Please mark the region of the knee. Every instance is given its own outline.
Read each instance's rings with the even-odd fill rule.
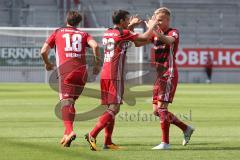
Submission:
[[[116,115],[120,112],[120,108],[118,107],[119,108],[115,108],[113,111],[114,115]]]
[[[153,105],[153,113],[154,115],[159,117],[159,113],[158,106],[157,105]]]
[[[120,110],[119,109],[114,111],[114,115],[117,115],[118,114]]]
[[[153,107],[152,105],[153,109],[153,115],[160,117],[159,116],[158,106],[157,103],[153,103]]]
[[[74,106],[75,102],[76,101],[72,98],[66,98],[68,99],[63,99],[60,101],[61,105],[61,107],[68,106]]]
[[[158,115],[160,118],[161,123],[165,123],[166,121],[167,119],[168,121],[168,103],[164,102],[159,102],[158,104],[157,111],[156,111]]]
[[[159,114],[157,110],[154,110],[153,113],[154,115],[159,117]]]
[[[161,109],[166,109],[164,110],[168,109],[168,102],[164,102],[158,101],[158,108]]]
[[[120,105],[110,105],[108,108],[109,112],[110,111],[115,115],[117,115],[119,113],[120,109]]]

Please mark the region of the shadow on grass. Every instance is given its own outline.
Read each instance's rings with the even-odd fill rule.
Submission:
[[[18,89],[20,90],[14,89],[0,89],[1,92],[26,92],[28,91],[24,90]]]
[[[22,136],[10,136],[8,137],[4,137],[5,141],[7,138],[8,140],[19,139],[19,138],[22,139],[60,139],[60,136],[33,136],[35,137],[31,136],[33,137],[29,136],[26,137]],[[1,138],[3,138],[2,136]]]
[[[50,156],[56,156],[54,155],[60,156],[58,155],[63,156],[62,159],[65,159],[67,156],[69,159],[78,158],[82,160],[95,160],[95,159],[99,160],[103,159],[106,160],[110,160],[110,158],[103,156],[97,155],[95,152],[93,156],[93,152],[89,150],[89,152],[85,150],[80,150],[79,148],[79,152],[77,151],[72,150],[72,148],[68,148],[58,147],[46,145],[34,143],[24,142],[19,142],[11,140],[0,138],[2,144],[8,144],[8,145],[13,147],[14,146],[18,148],[20,149],[18,150],[25,149],[29,150],[29,152],[28,153],[24,152],[22,153],[24,154],[32,156],[33,159],[38,158],[42,159],[46,159],[47,158],[49,154],[54,154]],[[34,157],[35,150],[36,152],[40,152],[42,154],[42,158],[38,157]],[[14,155],[14,153],[9,153],[7,154],[12,154],[13,158],[15,157],[15,159],[17,155]],[[39,154],[35,155],[38,156],[38,155]],[[11,152],[13,151],[8,151]]]
[[[188,145],[191,146],[195,146],[208,145],[220,145],[220,143],[214,142],[209,143],[207,142],[200,142],[198,143],[192,143]],[[177,143],[176,145],[178,145]]]
[[[187,146],[181,146],[181,144],[177,143],[179,144],[175,143],[171,144],[171,150],[168,151],[179,151],[183,150],[194,151],[216,151],[221,150],[232,151],[239,150],[240,152],[240,146],[235,146],[237,147],[231,146],[207,146],[210,145],[219,145],[222,143],[206,143],[202,142],[204,143],[196,143],[190,144]],[[150,151],[151,149],[151,148],[159,144],[148,144],[136,143],[133,143],[129,144],[121,144],[121,146],[132,147],[134,147],[128,150],[135,151],[140,151],[139,147],[147,148],[145,147],[149,148]],[[143,152],[144,151],[146,151],[146,149],[142,149]]]
[[[233,151],[237,150],[240,151],[240,147],[239,146],[237,147],[231,147],[233,146],[226,147],[228,146],[220,147],[216,147],[211,146],[207,147],[190,147],[176,148],[170,149],[174,151],[175,149],[175,151],[178,150],[185,150],[200,151],[221,151],[219,150],[227,151],[231,151],[235,150]]]

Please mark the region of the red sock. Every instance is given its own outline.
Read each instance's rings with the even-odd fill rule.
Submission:
[[[67,105],[63,107],[62,108],[62,118],[65,128],[64,136],[65,135],[66,135],[70,134],[73,130],[73,124],[75,116],[75,110],[74,105]]]
[[[99,132],[108,125],[108,123],[112,121],[113,118],[114,120],[114,113],[111,111],[109,110],[103,113],[103,114],[99,119],[94,129],[90,132],[90,136],[94,138],[96,138]]]
[[[115,123],[115,119],[112,119],[109,124],[105,127],[105,137],[104,144],[108,145],[112,144],[112,134],[114,127]]]
[[[169,112],[168,111],[168,116],[170,123],[175,125],[180,128],[183,132],[187,129],[187,125],[177,118],[173,113]]]
[[[170,122],[168,120],[168,113],[167,109],[160,109],[159,112],[160,117],[160,121],[162,132],[162,142],[164,142],[168,144],[169,144],[169,134]]]

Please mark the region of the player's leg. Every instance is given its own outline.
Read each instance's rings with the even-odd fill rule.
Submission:
[[[164,98],[166,102],[171,103],[173,102],[171,101],[173,101],[177,86],[178,80],[177,76],[174,77],[170,79],[169,78],[166,84],[167,88],[169,88],[165,93]],[[169,110],[168,112],[168,119],[170,123],[175,125],[179,128],[184,132],[187,128],[187,125],[184,123],[179,119],[172,113]]]
[[[99,119],[99,120],[96,125],[94,129],[90,132],[90,136],[94,138],[96,138],[99,132],[104,128],[115,119],[115,115],[119,112],[120,105],[111,105],[109,106],[108,106],[106,110]]]
[[[162,131],[162,143],[159,145],[153,148],[154,149],[165,149],[169,148],[169,130],[170,124],[174,124],[182,130],[184,134],[184,140],[183,144],[187,144],[189,140],[193,131],[191,127],[187,125],[180,120],[172,113],[168,111],[168,107],[169,103],[171,103],[174,97],[177,85],[177,80],[178,82],[177,76],[176,76],[172,78],[161,78],[155,82],[155,85],[153,93],[153,100],[154,106],[153,104],[154,113],[156,116],[160,116],[161,127]]]
[[[162,142],[158,145],[151,149],[168,149],[170,148],[169,141],[169,133],[170,123],[168,119],[168,104],[167,102],[163,102],[159,101],[158,104],[153,104],[154,114],[160,117],[160,125],[162,132]]]
[[[113,144],[112,139],[112,134],[114,129],[115,123],[115,118],[111,120],[105,128],[104,137],[104,146],[110,145]]]
[[[90,145],[90,149],[92,150],[96,150],[96,146],[95,141],[96,143],[96,138],[99,132],[104,128],[106,128],[105,131],[105,138],[106,136],[105,143],[106,141],[107,145],[111,145],[111,137],[114,126],[115,116],[119,111],[120,109],[120,104],[122,103],[123,89],[122,87],[123,85],[121,81],[111,80],[101,80],[101,95],[102,105],[103,105],[107,106],[106,110],[103,114],[99,119],[96,125],[90,133],[86,135],[85,139],[86,138]]]
[[[110,82],[109,80],[102,79],[100,80],[101,94],[101,104],[104,105],[102,106],[107,108],[104,110],[107,110],[109,105],[108,102],[108,98]],[[93,129],[93,130],[85,135],[85,139],[86,139],[90,146],[90,149],[94,151],[98,150],[97,149],[96,142],[96,137],[97,136],[93,137],[95,135],[90,135],[90,133],[95,130],[96,130],[94,134],[96,134],[97,128],[99,129],[101,129],[97,126],[101,124],[101,121],[103,121],[104,117],[105,116],[109,114],[106,112],[104,112],[103,115],[100,116],[97,123],[96,122],[96,126]],[[99,131],[100,133],[100,130]]]
[[[112,102],[117,104],[113,104],[109,105],[109,109],[110,108],[113,110],[115,110],[115,117],[118,112],[119,112],[120,108],[120,104],[122,104],[123,95],[124,89],[124,81],[113,81],[111,82],[115,84],[113,85],[116,90],[112,92],[113,94],[110,93],[109,97],[109,101],[114,101]],[[115,122],[115,118],[108,122],[110,123],[105,127],[105,131],[104,138],[105,136],[104,143],[104,149],[120,149],[120,147],[113,143],[112,140],[112,135],[114,128]],[[115,95],[112,97],[110,96]],[[115,94],[116,93],[118,94]]]
[[[81,94],[84,88],[87,78],[86,70],[82,69],[82,66],[78,67],[72,67],[78,69],[72,69],[68,71],[65,71],[69,74],[61,74],[64,75],[60,77],[60,82],[61,80],[60,87],[60,93],[59,95],[61,100],[60,102],[61,104],[62,118],[65,128],[64,136],[63,137],[61,141],[61,144],[65,147],[70,147],[72,141],[76,138],[76,134],[73,130],[73,126],[75,115],[75,102]],[[70,69],[71,66],[66,67]]]
[[[115,104],[117,105],[111,105],[107,106],[106,110],[99,119],[95,126],[90,133],[85,136],[86,140],[88,141],[90,145],[90,149],[94,151],[98,150],[97,149],[96,144],[96,140],[97,136],[102,129],[106,127],[112,122],[114,121],[115,117],[115,115],[119,112],[120,106],[120,104]]]
[[[153,104],[155,116],[156,115],[160,117],[160,123],[162,131],[162,143],[152,149],[169,149],[170,145],[169,144],[169,132],[170,124],[173,124],[180,128],[183,132],[184,136],[183,143],[183,145],[186,145],[189,141],[192,134],[194,130],[192,127],[187,125],[176,117],[174,114],[168,111],[168,107],[169,103],[167,102],[161,102],[159,101],[157,106],[157,108],[155,104],[154,106]]]
[[[186,124],[175,116],[174,114],[168,111],[168,117],[171,124],[173,124],[179,128],[183,131],[183,143],[181,144],[186,145],[189,141],[191,136],[194,130],[192,127]],[[169,92],[165,92],[167,93],[164,98],[170,103],[172,103],[176,90],[178,81],[178,77],[176,74],[175,76],[167,81],[167,86],[169,86]],[[166,96],[167,94],[167,98]]]
[[[165,108],[162,108],[165,106],[166,108],[166,105],[161,105],[160,103],[161,101],[159,100],[164,98],[163,97],[166,88],[165,81],[158,77],[155,82],[153,90],[153,114],[156,116],[160,117],[160,125],[162,132],[162,143],[152,148],[153,149],[162,149],[167,148],[169,143],[169,131],[170,123],[164,119],[166,112]],[[165,148],[165,145],[162,144],[166,144],[166,146]]]
[[[76,135],[74,131],[73,130],[73,124],[75,116],[75,109],[74,105],[75,101],[73,98],[65,98],[67,99],[62,99],[60,102],[62,114],[62,118],[65,128],[64,135],[61,141],[61,144],[65,147],[70,147],[71,143],[76,137]]]
[[[207,83],[211,83],[212,69],[213,68],[207,67],[206,70],[207,75],[208,79],[207,78]]]
[[[115,115],[113,119],[110,120],[105,128],[104,139],[105,137],[104,142],[104,147],[102,148],[107,149],[111,149],[115,150],[120,149],[120,147],[112,142],[112,134],[114,129],[115,121],[115,116],[119,113],[120,109],[120,104],[116,104],[118,105],[110,105],[109,108],[110,110],[114,110]]]
[[[187,145],[187,144],[189,141],[193,132],[194,132],[194,128],[186,124],[175,116],[174,114],[168,111],[168,121],[172,124],[173,124],[182,130],[183,134],[183,141],[182,145],[185,145],[183,146]]]

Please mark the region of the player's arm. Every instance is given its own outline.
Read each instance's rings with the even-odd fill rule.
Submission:
[[[134,43],[140,46],[146,44],[150,43],[149,42],[149,40],[153,32],[153,31],[156,26],[158,22],[157,20],[153,19],[151,20],[149,20],[147,24],[148,28],[148,29],[145,33],[141,34],[140,33],[136,39],[135,38],[136,43],[134,41]],[[130,23],[129,21],[128,29],[133,32],[134,28],[141,23],[142,23],[142,21],[137,15],[130,17]],[[143,43],[140,43],[141,42]]]
[[[49,61],[48,57],[49,51],[50,53],[51,48],[48,43],[45,42],[41,50],[41,56],[45,64],[45,67],[47,71],[49,71],[53,69],[54,67],[54,65]]]
[[[93,73],[96,74],[98,74],[100,71],[100,51],[98,43],[94,40],[92,39],[91,39],[87,42],[88,44],[91,48],[92,48],[94,57],[95,65],[93,69]]]
[[[140,41],[134,41],[135,47],[140,47],[151,43],[151,41],[152,40],[148,39],[146,40],[142,41],[144,40]]]
[[[145,45],[150,43],[152,41],[150,40],[154,30],[158,22],[157,20],[149,20],[147,24],[148,28],[148,30],[142,34],[139,34],[137,38],[134,40],[135,46],[137,46],[137,47]]]
[[[141,23],[142,23],[142,21],[136,14],[135,16],[131,16],[129,22],[128,29],[133,32],[135,27]]]
[[[154,34],[158,37],[160,41],[168,45],[170,45],[175,42],[175,38],[171,36],[165,36],[165,35],[161,33],[156,31],[157,30],[152,31],[154,32]]]

